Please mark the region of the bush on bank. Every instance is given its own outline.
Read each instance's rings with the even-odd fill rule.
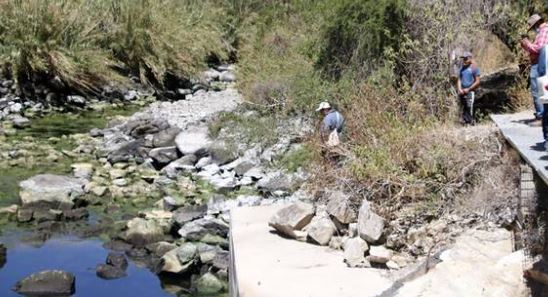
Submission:
[[[209,56],[226,57],[230,47],[221,39],[223,11],[208,1],[148,0],[100,0],[94,1],[76,0],[0,0],[0,61],[5,75],[12,77],[19,83],[47,80],[57,76],[66,86],[83,91],[93,91],[111,81],[122,81],[129,74],[139,77],[143,83],[149,83],[161,86],[167,73],[179,76],[188,76],[204,65]]]

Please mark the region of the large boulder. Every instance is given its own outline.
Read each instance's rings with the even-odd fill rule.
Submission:
[[[46,204],[51,208],[72,207],[74,204],[74,200],[84,194],[84,183],[78,179],[65,176],[47,174],[35,176],[20,183],[20,196],[23,206],[41,205]]]
[[[173,220],[178,226],[182,226],[187,223],[196,219],[203,217],[206,213],[208,208],[207,205],[193,205],[185,207],[177,209],[173,213]]]
[[[310,238],[315,242],[320,245],[328,245],[332,237],[335,233],[337,229],[334,223],[327,217],[322,216],[320,217],[315,217],[307,227],[306,230]]]
[[[368,260],[373,263],[386,264],[391,259],[392,255],[392,251],[388,249],[383,246],[371,246],[369,252]]]
[[[183,155],[192,154],[198,156],[204,155],[211,142],[208,136],[208,130],[206,126],[202,127],[196,127],[188,129],[178,134],[175,140],[176,145],[178,149]]]
[[[96,268],[96,275],[101,278],[107,280],[123,278],[123,277],[128,276],[127,275],[126,271],[118,267],[106,264],[98,264]]]
[[[167,120],[158,118],[139,118],[141,119],[131,120],[125,123],[119,127],[121,131],[125,134],[137,139],[141,139],[148,135],[155,134],[170,128],[170,126]]]
[[[147,220],[140,218],[134,218],[127,223],[127,229],[125,233],[125,239],[130,243],[138,247],[142,247],[150,243],[160,241],[163,237],[163,229],[161,225],[157,222],[153,220]]]
[[[299,237],[294,232],[300,230],[310,223],[314,215],[314,206],[310,204],[302,202],[296,202],[279,210],[269,221],[269,225],[275,229],[282,234],[293,238]]]
[[[178,158],[178,152],[176,146],[171,146],[173,147],[167,147],[155,148],[151,150],[150,149],[149,155],[156,163],[162,166],[166,165],[175,160]]]
[[[161,258],[159,271],[164,272],[177,273],[175,274],[183,273],[187,271],[192,268],[198,258],[198,249],[194,244],[190,243],[184,243],[183,245],[175,249],[169,251]]]
[[[75,290],[75,277],[71,273],[55,270],[44,271],[33,274],[21,280],[15,285],[14,289],[18,294],[33,296],[69,296],[74,294]]]
[[[385,223],[384,219],[375,213],[371,210],[369,202],[364,200],[360,208],[358,218],[358,232],[360,237],[370,243],[374,243],[378,241],[381,237],[384,229]]]
[[[206,217],[208,218],[203,218],[186,223],[182,227],[178,232],[181,237],[186,240],[193,241],[198,241],[208,234],[213,235],[217,235],[222,237],[226,237],[228,233],[229,229],[229,225],[220,219]]]
[[[179,128],[175,127],[171,127],[167,129],[159,132],[153,135],[152,140],[152,147],[158,148],[159,147],[164,147],[175,146],[175,139],[177,136],[181,131]]]
[[[327,212],[341,223],[346,224],[353,223],[356,219],[356,213],[352,208],[350,202],[350,198],[344,193],[340,191],[336,191],[331,193],[327,207]]]
[[[343,245],[344,251],[344,262],[350,267],[368,267],[369,265],[365,257],[365,253],[369,248],[367,242],[359,237],[355,237],[347,240]]]

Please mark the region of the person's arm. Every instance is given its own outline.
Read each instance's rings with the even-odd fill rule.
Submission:
[[[543,26],[540,31],[539,33],[536,37],[534,42],[529,41],[526,37],[521,40],[521,46],[528,52],[533,54],[537,54],[541,51],[540,50],[545,43],[548,43],[548,26]]]
[[[457,80],[457,90],[459,95],[462,95],[463,93],[463,91],[461,87],[461,84],[460,75]]]

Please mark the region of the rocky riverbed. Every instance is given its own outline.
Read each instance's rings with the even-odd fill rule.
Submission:
[[[127,258],[130,264],[145,268],[162,279],[165,292],[176,295],[191,293],[213,295],[227,292],[229,210],[238,206],[266,204],[297,200],[303,192],[297,191],[306,179],[306,174],[301,170],[284,171],[277,162],[287,154],[302,149],[302,141],[311,128],[309,123],[301,119],[261,122],[256,112],[240,110],[241,96],[229,85],[235,79],[230,67],[209,70],[204,75],[208,88],[197,84],[188,90],[181,90],[184,99],[167,102],[155,102],[129,117],[110,114],[108,124],[80,131],[64,131],[56,135],[41,135],[29,133],[39,129],[34,122],[24,127],[15,126],[12,120],[5,125],[3,143],[5,150],[0,159],[0,165],[10,175],[2,201],[2,241],[7,241],[7,234],[19,234],[16,244],[8,245],[6,273],[17,268],[10,265],[10,257],[28,244],[46,250],[60,236],[73,236],[96,247],[94,237],[104,241],[104,250],[93,253],[109,254],[95,264],[95,273],[99,279],[126,279],[130,283],[135,282],[134,273],[124,264]],[[31,275],[11,285],[21,292],[33,287],[36,279],[46,278],[55,284],[60,279],[74,278],[78,289],[79,273],[48,271],[56,266],[39,265],[42,274]],[[275,137],[267,140],[246,135],[241,129],[250,131],[255,128],[230,124],[251,122],[269,129]],[[80,116],[75,116],[72,126],[78,126]]]

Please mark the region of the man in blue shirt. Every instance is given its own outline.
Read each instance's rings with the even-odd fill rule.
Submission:
[[[339,112],[332,108],[328,102],[321,102],[319,106],[316,111],[323,113],[324,117],[320,130],[320,134],[322,142],[326,143],[330,134],[336,129],[338,134],[341,134],[344,128],[345,121],[343,116]]]
[[[461,57],[463,60],[463,64],[460,70],[457,85],[458,95],[463,107],[462,116],[462,120],[464,124],[474,124],[474,118],[473,107],[475,96],[474,91],[479,87],[480,81],[480,71],[476,64],[472,60],[472,54],[469,52],[465,52]]]

